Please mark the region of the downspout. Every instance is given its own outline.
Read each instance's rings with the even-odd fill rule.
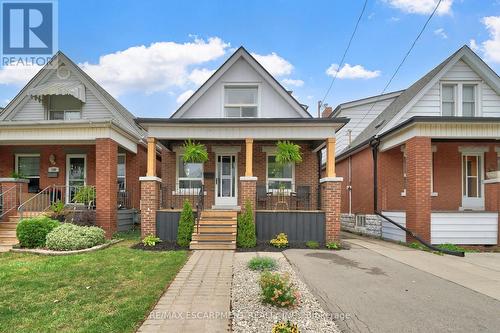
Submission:
[[[374,137],[370,142],[373,158],[373,193],[373,197],[374,213],[384,219],[390,223],[403,230],[409,235],[431,250],[443,253],[460,257],[464,257],[465,256],[464,252],[456,251],[452,251],[444,249],[439,248],[427,242],[415,234],[409,229],[394,221],[390,218],[382,214],[378,209],[378,151],[380,143],[380,139],[378,137]]]
[[[321,149],[317,151],[318,167],[318,178],[317,197],[317,210],[321,210],[321,185],[319,182],[319,181],[322,177],[321,173],[322,173],[322,149]]]

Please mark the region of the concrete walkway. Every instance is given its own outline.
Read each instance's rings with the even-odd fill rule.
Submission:
[[[141,332],[230,332],[230,307],[232,272],[234,251],[216,251],[204,250],[202,251],[195,251],[169,287],[138,331]]]
[[[349,239],[345,239],[348,243],[355,244],[402,263],[460,285],[498,300],[500,300],[500,253],[466,253],[465,258],[458,257],[447,255],[442,256],[410,248],[389,242],[348,234]]]

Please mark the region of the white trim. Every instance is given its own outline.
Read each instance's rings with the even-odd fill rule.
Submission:
[[[271,156],[276,156],[276,153],[272,153],[266,152],[266,182],[265,180],[266,186],[266,191],[268,192],[270,191],[269,186],[269,180],[271,179],[271,181],[276,181],[291,182],[291,186],[290,191],[294,192],[295,190],[295,163],[290,163],[292,166],[292,176],[291,178],[269,178],[269,165],[268,158]]]
[[[238,201],[238,154],[236,153],[217,153],[215,156],[215,177],[214,206],[233,206],[237,205]],[[234,175],[232,175],[231,181],[234,182],[234,197],[222,197],[218,198],[219,184],[217,180],[217,176],[218,172],[219,164],[218,162],[219,156],[229,156],[234,157]],[[221,180],[218,181],[221,182]]]
[[[462,197],[460,210],[470,209],[475,210],[484,210],[485,203],[484,182],[485,175],[484,168],[484,151],[466,151],[461,153],[461,195]],[[481,177],[477,177],[477,191],[481,193],[480,197],[465,197],[466,188],[464,182],[465,171],[464,168],[464,156],[476,156],[478,159],[477,167]]]
[[[70,187],[69,183],[70,161],[71,158],[83,158],[84,160],[84,177],[83,182],[84,182],[83,186],[86,186],[87,182],[87,154],[66,154],[66,167],[65,165],[66,173],[65,185],[66,187],[66,203],[69,203],[70,195],[69,196]]]
[[[459,146],[458,149],[459,152],[464,153],[485,153],[490,151],[489,146]]]
[[[222,109],[220,114],[221,118],[260,118],[261,112],[261,94],[262,88],[260,82],[223,82],[221,86],[222,90]],[[239,86],[243,87],[256,88],[257,90],[257,104],[225,104],[225,94],[226,88],[237,87]],[[257,113],[255,117],[241,117],[241,107],[257,107]],[[236,107],[240,108],[240,117],[227,117],[225,113],[225,107]]]
[[[495,152],[499,155],[500,155],[500,147],[499,146],[495,146],[494,149]]]
[[[258,177],[252,176],[242,176],[238,179],[240,179],[240,181],[257,181],[258,179]]]
[[[204,163],[192,163],[195,164],[201,164],[202,166],[202,174],[201,178],[180,177],[179,176],[179,162],[183,155],[183,151],[182,153],[178,152],[176,152],[176,165],[175,169],[176,173],[175,182],[176,180],[175,187],[175,191],[176,193],[180,193],[183,191],[190,190],[192,189],[188,189],[180,188],[179,185],[180,181],[184,180],[193,181],[201,181],[201,184],[204,184],[204,180],[205,168]],[[196,190],[198,189],[194,188],[192,188]]]
[[[277,150],[277,149],[276,145],[272,146],[263,146],[262,148],[262,152],[266,153],[267,154],[276,154]]]
[[[343,181],[343,177],[324,177],[319,180],[320,183],[329,182],[341,182]]]
[[[212,146],[211,151],[217,154],[236,154],[241,152],[241,146]]]
[[[154,176],[142,176],[144,177],[139,177],[139,181],[153,181],[160,182],[161,184],[162,180],[160,177]]]
[[[480,102],[482,98],[481,94],[482,90],[480,88],[482,81],[474,80],[462,80],[458,81],[454,80],[441,80],[440,83],[440,113],[443,117],[443,112],[442,108],[443,102],[443,85],[448,85],[454,87],[454,101],[455,108],[453,116],[463,116],[463,85],[469,86],[467,85],[473,86],[474,90],[474,113],[473,117],[478,117],[482,115],[482,112]]]

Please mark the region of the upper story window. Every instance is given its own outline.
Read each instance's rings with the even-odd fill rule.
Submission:
[[[453,83],[446,83],[441,85],[441,110],[442,116],[456,116],[473,117],[478,115],[477,104],[477,84]]]
[[[224,86],[224,116],[230,118],[242,118],[258,117],[258,86],[250,86],[243,85],[239,86]]]
[[[53,95],[48,97],[48,120],[68,120],[81,119],[81,113],[82,105],[81,101],[74,97],[69,95]]]

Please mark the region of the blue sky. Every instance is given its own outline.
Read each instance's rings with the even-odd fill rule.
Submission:
[[[83,1],[59,0],[59,48],[89,73],[133,113],[138,116],[166,117],[175,111],[181,102],[194,90],[240,45],[256,55],[275,76],[289,88],[302,103],[309,105],[314,115],[317,101],[322,98],[331,81],[331,75],[341,57],[365,0],[309,1],[163,1],[89,0]],[[334,107],[339,103],[380,93],[390,76],[424,23],[437,0],[369,0],[366,10],[345,62],[351,66],[342,68],[326,102]],[[394,90],[405,88],[464,44],[470,45],[497,73],[500,68],[500,0],[443,0],[441,7],[389,89]],[[15,75],[0,68],[0,104],[5,105],[26,83],[29,75]]]

